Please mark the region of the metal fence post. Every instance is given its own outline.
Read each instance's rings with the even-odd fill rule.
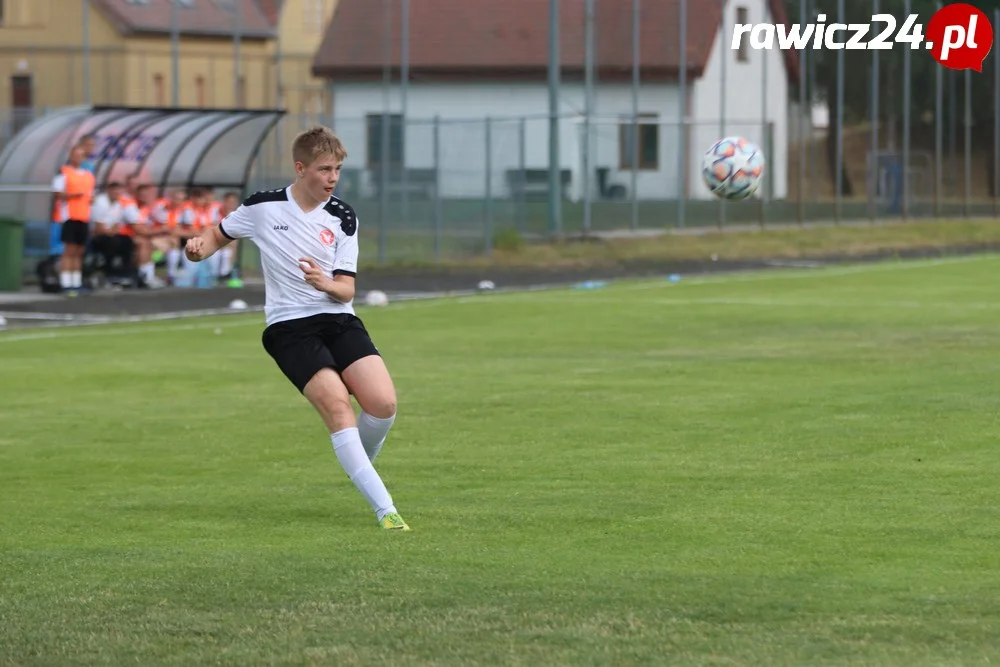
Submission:
[[[964,137],[965,141],[964,160],[965,194],[964,192],[964,213],[967,218],[971,213],[971,183],[972,179],[971,160],[972,143],[971,138],[972,114],[972,100],[971,91],[972,85],[971,74],[971,70],[965,69],[965,120]]]
[[[592,183],[591,166],[592,162],[591,151],[591,120],[593,112],[594,64],[594,26],[595,0],[586,0],[585,45],[584,127],[583,131],[582,160],[584,195],[583,228],[584,235],[589,235],[591,228],[591,198]]]
[[[390,172],[389,168],[390,154],[390,100],[392,25],[391,0],[383,0],[383,7],[385,24],[384,28],[383,51],[382,109],[380,133],[380,159],[379,210],[380,214],[379,227],[379,263],[385,263],[387,253],[387,221],[389,205],[389,190]]]
[[[633,231],[638,228],[638,201],[637,188],[639,157],[639,139],[640,127],[638,122],[639,106],[640,71],[640,0],[633,0],[632,7],[632,99],[632,111],[633,121],[631,137],[632,148],[630,165],[631,171],[631,214],[630,227]]]
[[[807,130],[811,125],[811,119],[806,94],[806,60],[807,49],[799,49],[799,75],[798,79],[800,108],[799,115],[799,153],[797,221],[800,226],[804,224],[805,212],[805,193],[807,154],[806,148]],[[804,25],[808,22],[806,0],[800,0],[800,11],[799,24]]]
[[[517,203],[517,207],[518,225],[519,233],[523,235],[526,231],[526,125],[527,119],[521,116],[519,123],[519,160],[518,189],[516,197]]]
[[[835,210],[835,223],[840,224],[842,217],[843,161],[844,163],[843,149],[844,83],[844,49],[839,49],[837,53],[836,91],[837,101],[837,111],[835,123],[836,127],[836,139]],[[843,23],[845,14],[844,0],[838,0],[837,9],[838,23]]]
[[[994,48],[994,86],[993,90],[994,104],[993,160],[993,210],[995,218],[1000,212],[1000,49]],[[1000,8],[994,10],[993,26],[1000,26]]]
[[[179,106],[179,28],[178,5],[177,0],[171,0],[170,17],[171,70],[172,74],[171,91],[171,106],[175,107]]]
[[[678,212],[678,226],[684,227],[686,215],[688,145],[687,136],[687,107],[688,103],[687,72],[687,0],[680,0],[679,7],[679,24],[680,28],[679,51],[679,70],[680,84],[679,117],[678,170],[679,183]],[[727,55],[724,50],[723,57]]]
[[[904,221],[909,219],[910,194],[909,179],[911,130],[911,106],[912,102],[911,81],[911,49],[904,46],[903,58],[904,65],[903,124],[902,167],[902,217]],[[904,0],[904,15],[908,17],[911,12],[911,0]]]
[[[442,258],[442,237],[443,215],[441,190],[442,176],[440,130],[440,116],[436,115],[433,122],[433,157],[436,176],[436,185],[434,191],[434,258],[439,262]]]
[[[761,51],[762,65],[761,88],[761,129],[763,134],[762,141],[762,149],[766,151],[766,157],[773,159],[769,134],[770,126],[768,119],[768,59],[769,51]],[[765,216],[766,204],[769,199],[768,193],[772,179],[770,175],[765,171],[764,178],[766,185],[758,200],[758,220],[761,230],[765,225]]]
[[[877,207],[878,189],[880,165],[879,148],[879,105],[880,99],[879,76],[879,68],[880,64],[879,49],[872,49],[873,57],[870,94],[871,98],[871,125],[870,152],[871,158],[869,180],[869,213],[870,221],[873,225],[878,218]],[[879,14],[879,0],[873,0],[873,14]]]
[[[83,70],[83,97],[85,105],[90,105],[92,100],[91,93],[91,53],[89,24],[90,12],[90,0],[83,0],[82,34],[83,48],[82,60]]]
[[[485,121],[485,188],[484,211],[484,246],[487,257],[492,254],[493,246],[493,230],[492,217],[493,213],[492,198],[492,120],[488,115]]]
[[[401,0],[401,55],[400,78],[400,96],[402,133],[400,150],[401,154],[401,199],[402,219],[404,223],[409,220],[409,201],[407,151],[406,149],[409,126],[408,117],[409,60],[410,55],[409,8],[409,0]]]
[[[942,162],[943,152],[943,74],[944,67],[935,67],[935,154],[934,216],[941,217],[941,200],[943,193],[942,178],[943,166]],[[938,2],[936,7],[940,9],[942,3]]]
[[[559,132],[561,128],[559,106],[560,70],[560,36],[559,23],[560,19],[559,0],[549,0],[549,43],[548,82],[549,104],[549,168],[548,172],[549,190],[548,206],[550,234],[561,237],[562,229],[562,214],[561,157]]]
[[[719,133],[718,138],[722,140],[726,135],[727,105],[727,72],[726,68],[728,51],[726,30],[720,30],[720,52],[723,56],[720,60],[720,106]],[[726,209],[727,203],[724,198],[719,198],[717,204],[717,225],[720,231],[723,227],[726,219]],[[729,25],[726,21],[727,0],[721,0],[721,7],[722,25]]]

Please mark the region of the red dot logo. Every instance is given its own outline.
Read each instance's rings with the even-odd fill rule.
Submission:
[[[972,69],[981,73],[983,62],[991,50],[994,38],[993,29],[986,14],[973,5],[965,3],[955,3],[944,6],[933,15],[927,26],[926,44],[935,60],[945,67],[956,70]]]
[[[327,229],[323,229],[320,234],[320,239],[324,246],[330,247],[334,245],[335,241],[335,234],[331,230]]]

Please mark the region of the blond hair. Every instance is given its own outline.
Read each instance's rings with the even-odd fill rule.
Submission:
[[[308,130],[301,132],[295,139],[292,146],[292,152],[293,160],[307,166],[311,164],[318,158],[329,155],[342,162],[347,156],[347,151],[340,139],[328,128],[321,126],[316,126]]]

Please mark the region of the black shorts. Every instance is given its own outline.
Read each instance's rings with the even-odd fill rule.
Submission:
[[[263,346],[287,378],[302,392],[306,385],[317,372],[324,368],[331,368],[339,373],[356,361],[364,357],[379,354],[361,320],[354,315],[344,313],[340,314],[324,314],[274,323],[265,329],[262,336]]]
[[[62,227],[60,239],[62,243],[66,244],[85,245],[89,236],[89,224],[76,220],[67,220],[62,223]]]

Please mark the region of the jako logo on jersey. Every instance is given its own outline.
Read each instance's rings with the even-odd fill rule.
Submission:
[[[335,234],[331,231],[325,228],[320,234],[320,239],[322,243],[326,246],[333,246],[335,242]]]
[[[274,224],[273,229],[277,231],[288,231],[289,229],[288,225],[275,225]]]

